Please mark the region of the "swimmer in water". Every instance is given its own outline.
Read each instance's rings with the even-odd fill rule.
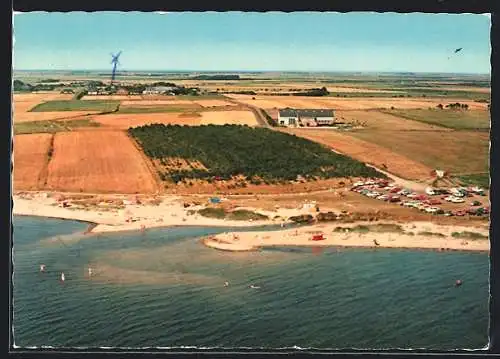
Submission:
[[[228,287],[229,286],[229,282],[227,281],[224,282],[224,287]]]
[[[89,277],[92,276],[92,268],[90,267],[89,266],[88,271]]]
[[[41,264],[40,267],[40,272],[45,272],[46,266],[43,264]]]
[[[64,273],[61,273],[61,281],[65,282],[63,281],[65,281],[65,277]]]

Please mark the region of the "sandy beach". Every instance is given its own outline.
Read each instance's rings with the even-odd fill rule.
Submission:
[[[203,239],[202,243],[211,248],[230,251],[249,251],[272,246],[317,246],[368,247],[479,251],[489,251],[490,245],[487,226],[446,226],[428,222],[398,222],[394,221],[343,223],[339,221],[334,221],[277,230],[253,232],[229,232]],[[73,204],[68,207],[62,206],[55,196],[44,193],[32,193],[28,195],[15,195],[13,211],[14,215],[23,215],[40,216],[90,222],[88,232],[96,233],[141,230],[160,227],[185,226],[230,227],[235,228],[292,223],[289,217],[304,214],[311,214],[311,210],[306,208],[278,208],[273,211],[239,206],[235,209],[244,209],[268,216],[267,220],[234,220],[211,218],[200,215],[197,211],[208,207],[208,204],[192,205],[188,207],[183,206],[185,198],[178,196],[163,197],[160,202],[154,205],[145,203],[135,204],[123,200],[126,204],[118,208],[108,207],[79,208]],[[452,233],[471,232],[478,234],[475,238],[459,238]],[[316,234],[323,234],[324,239],[316,241],[310,239]],[[380,231],[380,226],[393,226]]]
[[[456,238],[451,235],[455,232],[472,232],[488,237],[488,231],[483,228],[477,228],[450,226],[439,226],[433,223],[419,222],[400,224],[394,222],[386,223],[378,223],[374,226],[387,225],[394,225],[402,227],[402,232],[374,232],[360,233],[353,230],[355,226],[364,226],[368,228],[375,225],[371,222],[363,223],[359,222],[354,224],[342,225],[338,223],[320,224],[276,231],[246,232],[239,232],[225,233],[205,238],[201,241],[207,246],[215,249],[231,251],[244,251],[257,250],[264,247],[283,246],[309,246],[313,247],[326,246],[372,248],[432,249],[436,250],[473,251],[490,251],[490,239],[472,239]],[[313,235],[323,234],[324,240],[312,240]]]
[[[70,207],[66,208],[60,207],[55,199],[41,193],[33,196],[29,199],[14,195],[13,215],[19,215],[40,216],[90,222],[96,225],[89,231],[93,233],[114,232],[136,230],[159,227],[182,226],[209,226],[242,227],[275,224],[272,220],[250,221],[228,220],[205,217],[189,213],[206,207],[202,205],[183,208],[182,198],[172,196],[164,199],[159,205],[149,205],[145,204],[137,205],[132,204],[126,205],[124,209],[96,210],[89,210]]]

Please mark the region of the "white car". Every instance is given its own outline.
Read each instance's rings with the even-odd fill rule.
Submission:
[[[436,207],[429,207],[424,210],[429,213],[434,213],[438,211],[440,209]]]
[[[465,199],[456,197],[452,199],[451,202],[454,203],[464,203],[465,201]]]
[[[389,196],[385,194],[381,195],[380,195],[375,198],[379,200],[384,200],[388,199]]]
[[[416,193],[411,193],[407,195],[408,198],[412,198],[412,199],[417,197],[420,195]]]
[[[451,202],[457,197],[451,196],[447,196],[449,197],[445,197],[444,200],[450,202]]]

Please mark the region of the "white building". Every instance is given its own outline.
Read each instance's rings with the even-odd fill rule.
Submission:
[[[156,87],[152,87],[146,88],[143,92],[143,94],[147,95],[148,94],[161,94],[168,93],[172,92],[175,88],[176,87],[158,86]]]
[[[334,124],[334,110],[318,109],[296,109],[286,108],[279,110],[278,118],[278,124],[282,126],[291,126],[295,127],[300,126],[312,127],[319,126],[330,126]]]

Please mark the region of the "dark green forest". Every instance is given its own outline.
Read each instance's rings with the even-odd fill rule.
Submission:
[[[295,180],[301,175],[304,179],[346,177],[385,177],[384,175],[356,160],[333,152],[329,149],[319,144],[297,136],[261,128],[251,128],[246,126],[232,125],[217,126],[211,125],[193,127],[174,125],[153,124],[129,129],[129,133],[142,147],[146,155],[153,159],[159,159],[162,164],[168,158],[181,158],[202,163],[207,170],[195,169],[160,173],[161,179],[177,182],[187,179],[202,179],[210,181],[217,179],[228,179],[242,174],[250,182],[258,184],[262,181],[288,181]]]

